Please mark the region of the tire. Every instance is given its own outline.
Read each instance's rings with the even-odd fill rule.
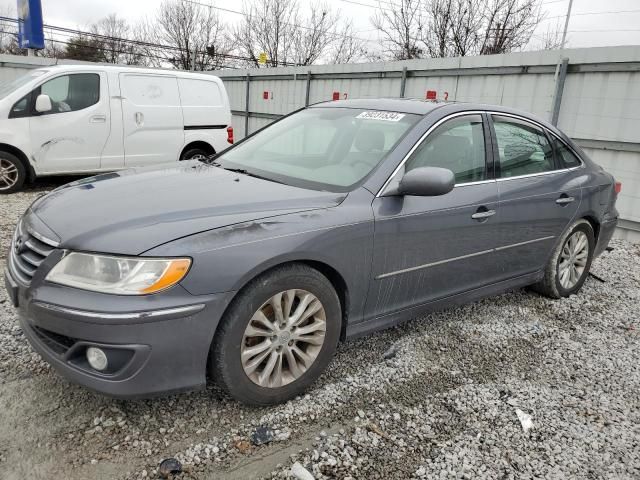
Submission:
[[[0,194],[9,194],[19,191],[27,180],[27,171],[24,165],[19,158],[12,154],[4,151],[0,151]]]
[[[542,280],[536,284],[532,286],[533,290],[551,298],[559,299],[557,298],[567,297],[578,292],[581,288],[589,274],[595,248],[595,237],[593,229],[590,223],[584,219],[580,219],[571,225],[564,233],[554,250],[545,268]],[[563,278],[561,272],[565,271],[560,267],[563,260],[563,253],[566,257],[567,252],[571,252],[570,241],[582,238],[586,238],[586,258],[580,272],[576,272],[575,281],[570,275]],[[585,256],[579,254],[577,260]],[[569,256],[569,260],[574,257]]]
[[[330,282],[320,272],[305,265],[292,264],[269,271],[250,282],[233,301],[223,318],[214,338],[209,359],[209,372],[213,379],[233,397],[243,403],[255,405],[268,405],[281,403],[300,395],[316,380],[329,364],[336,350],[340,335],[342,313],[339,299]],[[293,333],[311,329],[325,321],[325,331],[317,330],[303,338],[313,337],[315,345],[285,335],[282,330],[277,336],[263,336],[265,322],[256,322],[254,318],[262,311],[269,320],[277,317],[270,301],[281,292],[285,292],[281,301],[275,300],[273,304],[279,304],[286,316],[287,302],[293,314],[310,293],[320,303],[321,309],[292,329]],[[259,337],[249,337],[247,328],[250,323],[261,331]],[[267,374],[267,365],[275,353],[275,360],[272,374]],[[315,358],[305,366],[298,354],[301,350],[307,358]],[[249,372],[264,353],[268,352],[266,357],[253,372]],[[305,312],[314,310],[318,305],[311,300]],[[289,367],[289,354],[293,355],[295,368]],[[260,349],[261,353],[251,357],[251,348]],[[262,385],[258,383],[261,376],[266,377]],[[295,291],[294,300],[287,292]],[[246,355],[244,365],[242,354]]]
[[[198,147],[193,147],[195,148],[190,148],[185,151],[181,156],[180,160],[192,160],[196,159],[201,160],[211,155],[210,152]]]

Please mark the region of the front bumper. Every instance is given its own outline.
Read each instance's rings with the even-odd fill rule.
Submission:
[[[161,294],[138,297],[125,297],[101,294],[45,283],[28,287],[19,284],[7,269],[5,273],[5,283],[11,299],[17,303],[19,320],[25,335],[32,346],[55,370],[71,381],[107,395],[120,398],[136,398],[201,388],[206,384],[207,362],[210,346],[218,323],[233,293],[198,296],[191,295],[179,285]],[[90,345],[105,350],[111,366],[106,373],[97,372],[87,364],[85,352]]]

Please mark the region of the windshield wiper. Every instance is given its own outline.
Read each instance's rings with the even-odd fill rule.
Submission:
[[[228,171],[245,175],[264,180],[271,181],[271,182],[283,184],[284,182],[279,181],[272,178],[266,177],[249,171],[245,169],[239,168],[224,167],[223,165],[215,161],[210,163],[210,165],[222,168]]]

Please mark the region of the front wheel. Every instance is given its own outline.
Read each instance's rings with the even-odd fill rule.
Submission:
[[[275,269],[255,279],[245,287],[234,301],[222,320],[213,342],[209,368],[214,380],[230,393],[236,399],[248,404],[261,405],[281,403],[303,393],[319,376],[329,363],[335,352],[339,338],[342,312],[338,297],[330,282],[320,272],[305,265],[296,264]]]
[[[551,298],[567,297],[579,291],[584,283],[588,275],[593,258],[593,253],[595,249],[595,237],[593,229],[590,223],[584,219],[580,219],[570,226],[563,235],[546,265],[543,279],[532,287],[533,289]]]
[[[14,155],[0,150],[0,194],[7,194],[15,192],[21,189],[27,178],[27,172],[23,163]]]

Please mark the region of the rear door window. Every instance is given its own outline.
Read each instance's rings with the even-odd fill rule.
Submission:
[[[541,173],[555,169],[553,150],[543,130],[527,122],[508,117],[493,115],[492,119],[496,136],[499,156],[499,169],[501,177],[515,177]]]

